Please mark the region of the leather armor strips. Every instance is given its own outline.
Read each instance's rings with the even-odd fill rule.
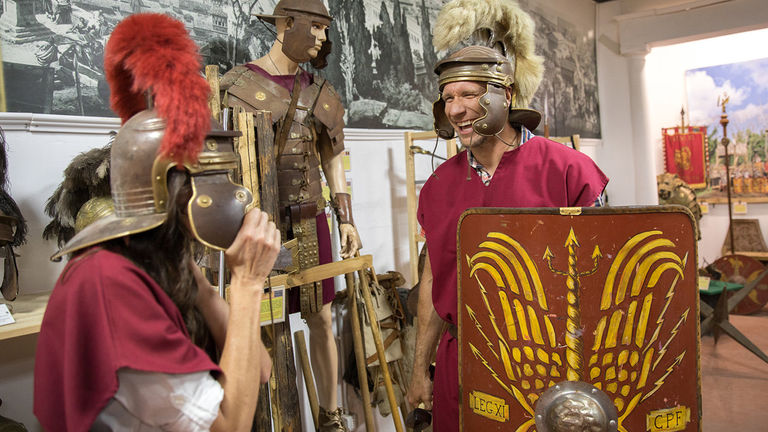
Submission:
[[[284,234],[297,239],[299,269],[315,267],[319,262],[316,217],[326,207],[322,195],[319,148],[320,143],[330,144],[332,155],[338,155],[343,149],[344,110],[339,96],[330,84],[319,76],[313,76],[313,82],[299,93],[298,102],[292,119],[284,120],[291,100],[291,93],[285,88],[244,66],[237,66],[225,74],[220,81],[220,89],[224,94],[222,99],[225,106],[239,106],[247,111],[266,110],[273,112],[272,120],[279,130],[283,120],[292,122],[284,145],[277,149],[278,201],[282,219],[288,222],[281,227]],[[302,314],[315,313],[323,306],[321,284],[308,284],[300,287],[300,303]]]

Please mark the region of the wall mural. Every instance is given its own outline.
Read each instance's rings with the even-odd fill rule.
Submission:
[[[685,76],[690,120],[691,124],[704,125],[707,132],[706,149],[708,164],[706,185],[697,192],[699,198],[711,202],[724,202],[726,198],[725,149],[720,143],[724,133],[719,123],[723,110],[724,100],[729,122],[727,129],[730,142],[728,148],[730,159],[729,170],[734,198],[742,201],[759,202],[768,202],[768,147],[765,142],[768,135],[768,80],[768,58],[744,62],[687,70]]]
[[[223,72],[236,65],[265,55],[274,38],[271,29],[257,21],[251,13],[272,12],[275,0],[4,0],[0,20],[8,111],[94,116],[114,116],[108,105],[109,89],[104,79],[103,64],[104,47],[111,31],[118,22],[132,13],[145,12],[166,13],[184,22],[199,46],[205,64],[218,64]],[[438,93],[432,68],[438,58],[431,44],[431,27],[445,0],[326,0],[333,19],[330,35],[334,48],[328,67],[320,72],[342,95],[347,111],[347,127],[374,128],[432,129],[431,105]],[[552,135],[580,134],[584,138],[600,138],[593,22],[569,22],[541,5],[557,1],[530,2],[524,0],[520,5],[531,12],[542,36],[536,47],[546,59],[545,79],[531,105],[545,114]],[[580,0],[593,10],[595,5],[590,0]]]

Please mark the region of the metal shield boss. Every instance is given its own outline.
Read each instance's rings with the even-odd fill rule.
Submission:
[[[699,429],[700,419],[699,333],[696,240],[692,214],[679,205],[641,208],[470,209],[460,219],[458,238],[459,326],[459,365],[461,428],[465,431],[637,431],[668,432]]]
[[[191,229],[195,237],[204,245],[219,250],[225,250],[232,244],[242,224],[246,212],[253,199],[251,192],[243,186],[232,181],[233,172],[237,168],[238,158],[234,151],[233,137],[240,133],[213,129],[207,136],[197,164],[186,168],[190,171],[190,179],[193,193],[187,205],[187,210]]]

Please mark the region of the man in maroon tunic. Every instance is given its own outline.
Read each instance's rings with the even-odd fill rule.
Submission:
[[[474,207],[546,207],[591,206],[597,201],[608,180],[589,157],[555,142],[531,134],[541,120],[538,112],[522,108],[512,108],[517,91],[513,66],[507,58],[493,49],[479,46],[471,46],[460,50],[437,64],[435,71],[439,76],[441,98],[435,104],[435,127],[440,137],[449,138],[457,134],[466,149],[440,166],[428,180],[421,191],[417,218],[425,232],[429,251],[420,286],[418,313],[419,322],[413,375],[409,390],[409,400],[414,405],[422,402],[433,407],[434,430],[442,432],[459,430],[457,311],[457,281],[456,236],[458,219],[465,210]],[[434,384],[429,380],[428,367],[436,347]]]

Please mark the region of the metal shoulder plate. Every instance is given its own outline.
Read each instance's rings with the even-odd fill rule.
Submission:
[[[286,113],[290,99],[290,95],[289,91],[268,79],[252,71],[244,66],[237,66],[225,73],[220,82],[220,91],[226,92],[249,105],[255,110],[267,110],[272,112],[272,120],[276,121],[282,118]]]
[[[313,112],[314,115],[326,128],[333,147],[334,154],[341,152],[344,147],[344,135],[343,130],[345,125],[344,120],[344,109],[339,95],[333,87],[327,80],[323,80],[319,94]],[[316,81],[321,78],[316,77]]]

